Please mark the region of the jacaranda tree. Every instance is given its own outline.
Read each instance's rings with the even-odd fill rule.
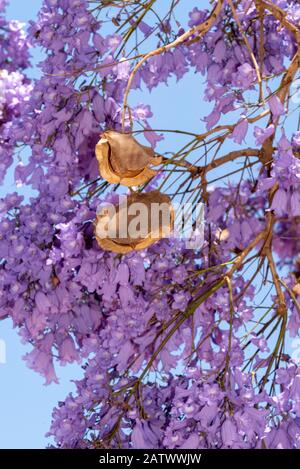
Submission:
[[[300,8],[298,0],[221,0],[206,2],[177,0],[44,0],[36,22],[31,22],[26,39],[18,24],[0,19],[0,176],[13,164],[16,182],[32,190],[32,197],[24,199],[16,191],[1,200],[0,245],[1,319],[11,317],[23,340],[32,344],[32,351],[24,357],[29,367],[45,376],[46,383],[57,382],[55,365],[81,361],[84,370],[75,395],[71,394],[54,409],[50,434],[60,448],[300,448],[300,381],[299,358],[291,346],[300,329],[300,126],[299,114]],[[106,203],[117,204],[118,194],[129,193],[132,201],[141,198],[149,205],[162,198],[170,204],[204,205],[204,241],[192,247],[181,236],[164,237],[161,229],[137,240],[116,238],[104,242],[97,230],[99,207]],[[149,90],[171,84],[176,99],[175,77],[179,82],[188,72],[199,76],[199,90],[193,90],[201,108],[201,81],[205,80],[202,110],[206,113],[196,133],[187,129],[184,114],[178,110],[181,129],[155,129],[149,96],[142,104],[132,105],[134,90]],[[28,45],[43,49],[45,59],[40,63],[40,78],[30,81],[21,74],[28,65]],[[187,6],[186,18],[177,19],[177,8],[183,3]],[[168,152],[169,141],[178,142],[176,151]],[[24,147],[30,150],[29,159],[22,156]]]

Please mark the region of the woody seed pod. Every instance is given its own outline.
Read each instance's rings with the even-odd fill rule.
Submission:
[[[155,157],[155,153],[152,148],[144,146],[137,142],[131,134],[118,132],[110,130],[103,133],[102,137],[96,146],[96,156],[99,163],[99,168],[101,176],[110,183],[124,185],[130,187],[144,184],[158,173],[149,167],[153,165],[159,165],[162,161],[161,157]]]
[[[161,239],[170,236],[174,226],[174,211],[169,197],[156,190],[148,193],[141,193],[135,192],[126,197],[124,201],[113,207],[112,212],[107,208],[102,209],[98,214],[95,224],[95,234],[97,241],[101,248],[105,250],[123,254],[133,251],[146,248]]]

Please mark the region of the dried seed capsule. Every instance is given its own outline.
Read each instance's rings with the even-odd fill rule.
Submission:
[[[150,166],[159,165],[162,161],[161,157],[155,157],[155,153],[152,148],[144,146],[137,142],[131,134],[118,132],[109,130],[103,133],[102,137],[96,146],[96,156],[99,163],[99,168],[101,176],[110,183],[124,185],[129,187],[143,184],[156,175],[157,171],[150,169]]]
[[[99,212],[95,224],[95,233],[98,244],[105,250],[124,254],[129,252],[146,248],[160,239],[171,236],[174,226],[174,211],[169,197],[156,190],[148,193],[139,193],[135,192],[126,197],[117,205],[108,205]]]

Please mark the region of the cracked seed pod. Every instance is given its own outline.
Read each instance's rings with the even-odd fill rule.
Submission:
[[[126,197],[124,201],[117,205],[103,208],[98,214],[95,224],[95,234],[97,241],[101,248],[107,251],[123,254],[138,250],[144,249],[163,238],[169,237],[173,230],[174,226],[174,211],[169,197],[156,190],[148,193],[141,193],[135,192]]]
[[[162,161],[162,157],[155,157],[155,153],[152,148],[144,146],[137,142],[131,134],[118,132],[109,130],[103,133],[102,137],[96,146],[96,156],[99,163],[99,168],[101,176],[110,183],[119,184],[130,187],[143,184],[156,175],[157,171],[153,170],[148,166],[159,165]]]

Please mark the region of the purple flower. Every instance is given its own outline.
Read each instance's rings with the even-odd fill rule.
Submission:
[[[129,281],[129,269],[127,264],[125,263],[121,263],[118,267],[116,274],[116,276],[114,281],[119,284],[124,286],[128,285]]]
[[[205,21],[205,20],[207,16],[207,10],[200,10],[196,7],[194,7],[192,11],[189,14],[190,19],[188,25],[190,28],[199,24],[200,24]]]
[[[282,216],[286,215],[288,208],[288,196],[286,190],[284,189],[279,188],[276,192],[273,199],[271,206],[271,209],[275,212],[277,216]]]
[[[140,21],[138,25],[139,28],[142,33],[146,36],[150,35],[153,30],[153,28],[143,21]]]
[[[270,110],[274,118],[276,119],[285,113],[284,105],[283,105],[278,97],[279,96],[273,95],[269,98],[268,103]]]
[[[133,448],[138,449],[142,449],[153,448],[157,447],[158,440],[156,435],[151,428],[151,424],[146,421],[141,420],[136,418],[136,423],[132,433],[131,438]]]
[[[260,180],[259,185],[260,189],[265,191],[271,189],[275,184],[275,178],[271,177],[269,178],[264,178]]]
[[[198,434],[194,433],[195,434],[191,434],[188,438],[180,447],[180,449],[195,449],[199,448],[199,445],[200,439]]]
[[[292,144],[295,149],[299,151],[300,147],[300,131],[298,131],[294,133],[292,139]]]
[[[164,138],[162,134],[158,134],[149,128],[144,132],[144,136],[149,143],[151,144],[152,148],[155,148],[158,142],[159,142],[165,139]],[[145,123],[147,124],[146,120]]]
[[[263,336],[259,336],[261,337],[253,337],[251,340],[252,343],[257,347],[258,347],[261,352],[269,352],[270,350],[268,346],[268,343],[265,337]]]
[[[300,407],[300,374],[298,374],[294,377],[290,390],[290,394],[292,399],[294,400],[298,407],[298,411],[297,416],[300,417],[299,413]]]
[[[240,144],[242,143],[246,136],[248,129],[248,121],[246,118],[242,118],[235,127],[231,135],[231,137],[235,143]]]
[[[224,447],[232,447],[235,442],[237,442],[238,437],[237,432],[236,424],[234,423],[232,419],[227,418],[224,422],[221,428],[221,434]]]
[[[290,449],[291,447],[286,429],[285,430],[284,425],[283,425],[278,428],[274,428],[269,434],[266,439],[266,447],[269,449]]]
[[[225,44],[223,40],[221,40],[216,43],[213,55],[214,57],[215,62],[220,63],[225,59],[226,55],[226,48]]]
[[[116,67],[116,79],[119,80],[126,80],[128,79],[130,74],[131,66],[129,62],[125,60],[125,61],[121,59]]]
[[[274,134],[275,128],[273,124],[272,124],[267,127],[268,128],[263,129],[259,127],[255,126],[254,129],[254,136],[256,139],[256,145],[262,145],[265,141],[268,138],[272,135]]]
[[[241,88],[244,90],[248,89],[255,81],[257,78],[256,72],[255,71],[250,64],[246,63],[243,64],[238,67],[235,79],[235,84],[236,86]]]
[[[290,382],[292,378],[292,374],[288,371],[290,370],[288,369],[281,368],[276,371],[276,382],[280,384],[288,385]]]
[[[186,310],[188,303],[190,299],[190,295],[188,293],[182,292],[180,293],[175,293],[173,297],[174,299],[173,303],[172,304],[172,309],[184,311]]]
[[[294,191],[291,196],[291,215],[294,217],[300,216],[300,192],[298,191]]]
[[[78,360],[79,356],[78,352],[76,350],[75,345],[73,339],[69,336],[63,340],[63,341],[59,348],[59,353],[62,364],[71,363]]]
[[[35,349],[25,355],[24,358],[27,363],[28,367],[37,371],[43,375],[46,379],[45,384],[49,384],[53,382],[58,383],[58,380],[54,370],[53,362],[51,356],[46,351]]]
[[[220,120],[221,114],[218,110],[214,109],[204,120],[206,122],[206,126],[208,130],[212,129],[219,121]]]

